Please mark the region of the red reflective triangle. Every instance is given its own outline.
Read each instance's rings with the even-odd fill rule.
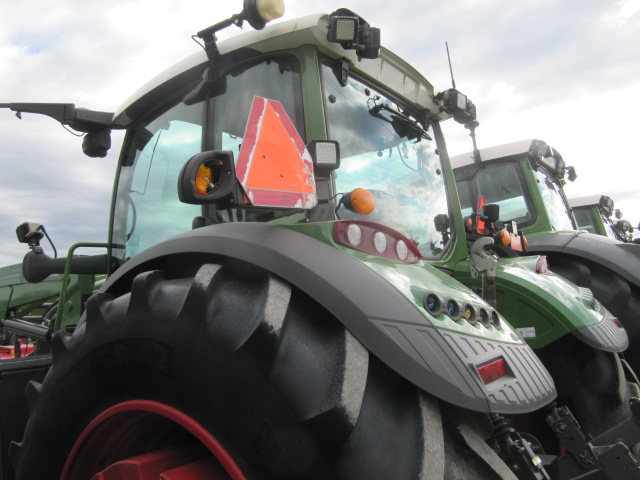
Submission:
[[[314,207],[317,203],[316,187],[313,172],[313,162],[304,143],[280,102],[255,96],[236,165],[236,174],[244,188],[247,196],[253,205],[309,209]]]
[[[477,222],[477,233],[483,235],[485,235],[489,233],[489,232],[485,225],[485,221],[481,220],[478,217]],[[478,199],[477,210],[475,211],[479,214],[481,210],[482,207],[486,204],[486,200],[484,196],[479,194]]]

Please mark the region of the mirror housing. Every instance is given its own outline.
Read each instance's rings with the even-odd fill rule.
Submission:
[[[180,201],[184,203],[200,205],[207,204],[214,204],[220,208],[236,207],[246,203],[243,189],[236,176],[233,151],[208,151],[197,154],[187,161],[182,168],[178,178],[178,194]]]

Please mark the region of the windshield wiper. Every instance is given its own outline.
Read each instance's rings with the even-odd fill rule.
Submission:
[[[432,140],[432,139],[429,135],[416,120],[412,119],[409,115],[395,109],[386,104],[377,104],[369,109],[369,113],[373,116],[391,124],[397,135],[401,138],[406,138],[409,140],[416,140],[416,143],[423,139]],[[390,119],[380,113],[383,110],[390,113]]]

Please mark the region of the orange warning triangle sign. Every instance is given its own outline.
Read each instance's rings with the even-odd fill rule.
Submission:
[[[309,209],[317,204],[317,197],[311,157],[295,127],[279,102],[255,96],[252,106],[236,167],[236,174],[252,204],[258,206],[265,206]]]

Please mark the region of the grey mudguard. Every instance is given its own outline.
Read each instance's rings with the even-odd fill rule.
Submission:
[[[168,240],[145,251],[126,262],[102,287],[101,291],[121,294],[127,292],[134,275],[152,269],[166,269],[182,255],[188,255],[188,260],[203,263],[224,257],[240,259],[268,270],[305,292],[335,315],[366,348],[400,374],[419,387],[445,401],[463,408],[484,412],[519,413],[532,411],[551,402],[556,396],[555,387],[549,374],[532,350],[518,338],[511,344],[435,329],[419,311],[386,281],[360,261],[314,238],[281,227],[255,223],[229,223],[198,229]],[[487,385],[483,385],[475,366],[500,356],[504,358],[508,366],[509,374]],[[366,277],[366,288],[361,287]],[[428,275],[433,275],[421,268]]]
[[[623,352],[629,345],[629,340],[626,330],[620,326],[616,318],[609,311],[605,311],[605,315],[602,321],[596,325],[576,329],[572,333],[586,344],[596,349],[612,352]]]
[[[600,235],[591,234],[586,232],[561,232],[553,235],[535,236],[527,237],[529,253],[537,253],[541,254],[557,252],[589,260],[604,266],[613,271],[634,285],[640,285],[640,244],[625,243]]]

